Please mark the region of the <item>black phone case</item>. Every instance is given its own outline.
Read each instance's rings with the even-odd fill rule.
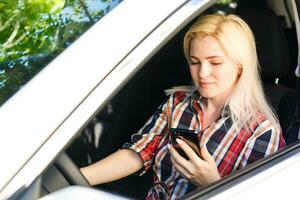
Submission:
[[[188,160],[189,159],[188,157],[178,144],[177,145],[176,138],[178,138],[184,140],[196,153],[198,156],[202,156],[200,154],[200,146],[199,148],[200,143],[198,137],[198,136],[195,132],[191,130],[181,129],[177,129],[171,128],[170,131],[171,136],[171,140],[172,146],[176,149],[178,153],[186,159]]]

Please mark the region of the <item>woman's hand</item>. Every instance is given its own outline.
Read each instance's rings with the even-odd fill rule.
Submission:
[[[200,185],[205,186],[220,179],[220,176],[218,172],[216,164],[213,158],[209,153],[205,144],[201,149],[201,153],[202,159],[194,152],[192,148],[187,145],[183,140],[176,139],[177,142],[189,158],[191,160],[187,160],[184,158],[171,146],[170,147],[171,160],[176,170],[182,175],[190,181],[196,183]]]

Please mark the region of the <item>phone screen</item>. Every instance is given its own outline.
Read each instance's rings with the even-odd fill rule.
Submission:
[[[181,148],[176,141],[176,138],[178,138],[186,142],[195,152],[199,157],[201,157],[200,150],[200,142],[198,138],[198,136],[195,132],[191,130],[181,129],[177,129],[171,128],[170,131],[171,137],[171,141],[172,145],[180,155],[184,157],[185,159],[189,160],[188,156],[185,153]]]

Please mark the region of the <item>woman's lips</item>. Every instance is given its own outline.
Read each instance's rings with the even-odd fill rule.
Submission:
[[[205,87],[209,86],[213,84],[213,82],[205,81],[199,81],[199,86]]]

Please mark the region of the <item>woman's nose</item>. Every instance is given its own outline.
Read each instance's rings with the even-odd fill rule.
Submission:
[[[200,78],[204,78],[208,76],[209,76],[210,72],[210,69],[208,65],[209,64],[203,63],[199,68],[198,74]]]

